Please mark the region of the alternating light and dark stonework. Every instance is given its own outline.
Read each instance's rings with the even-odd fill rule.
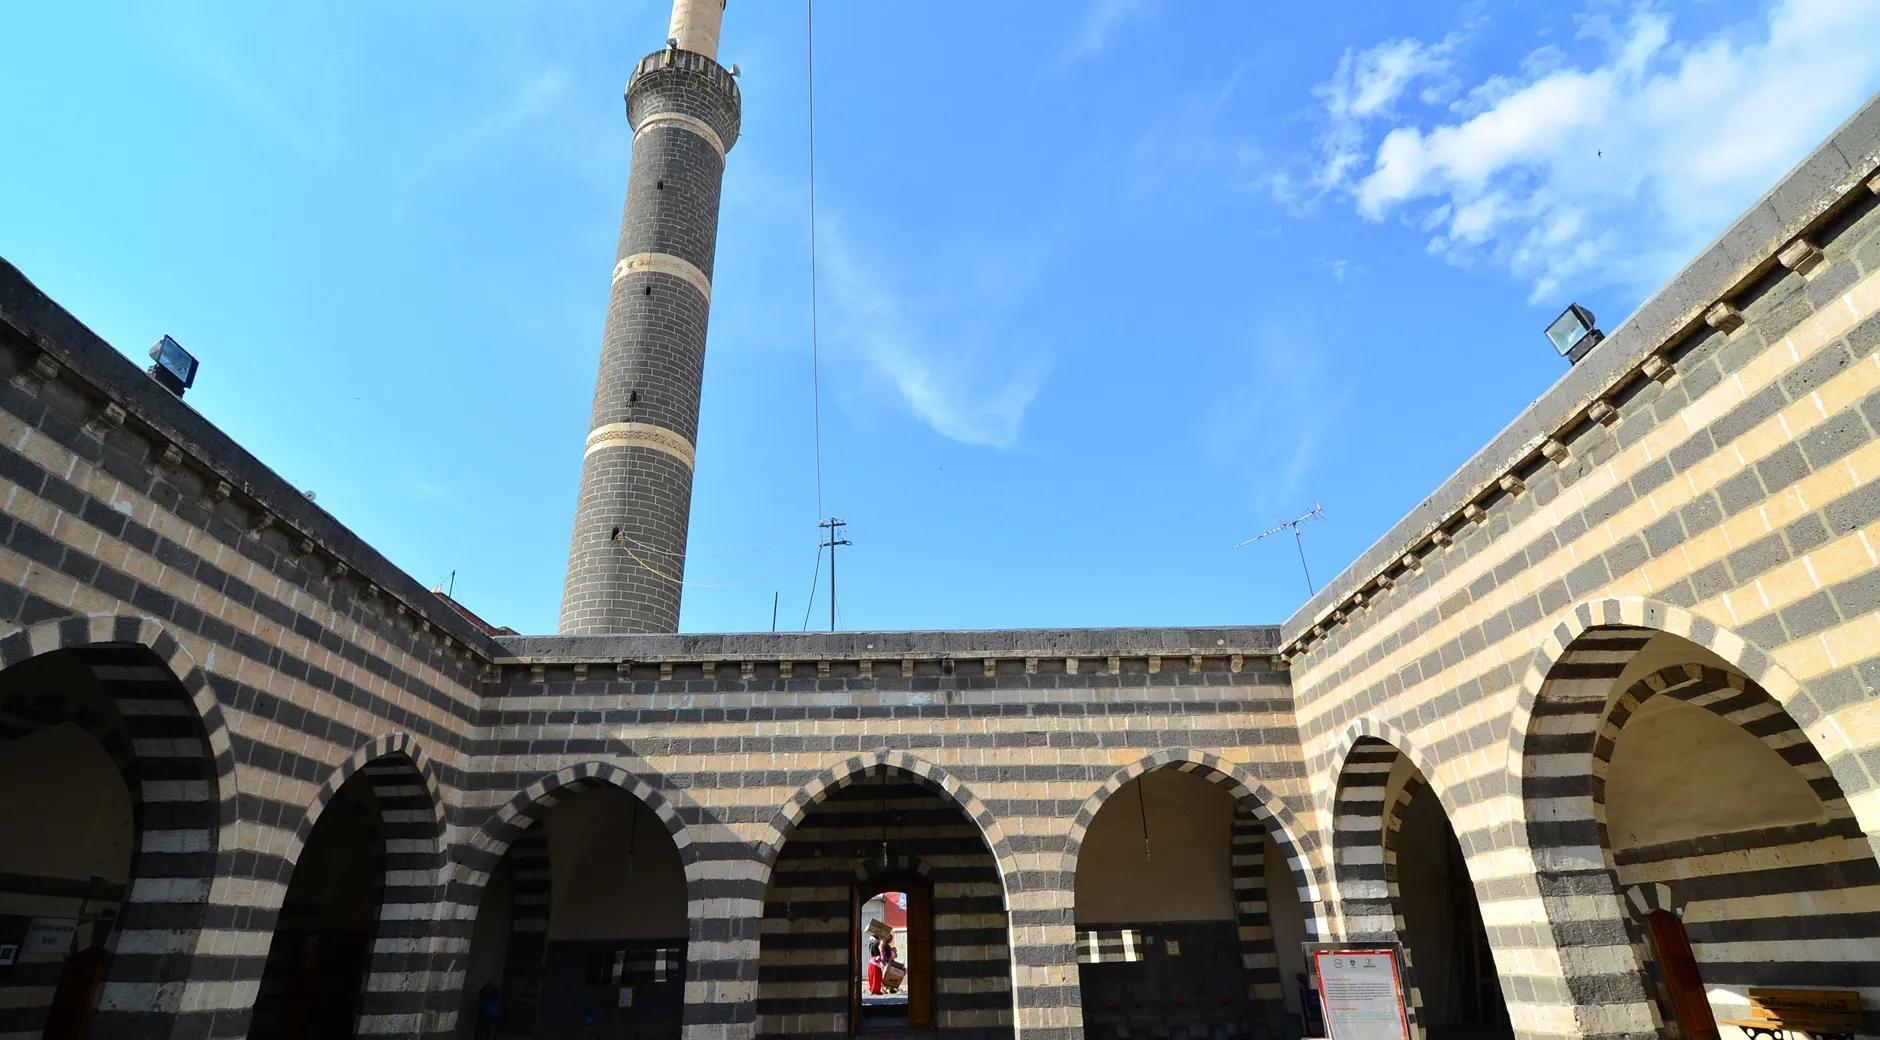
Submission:
[[[225,1040],[281,1035],[283,1022],[387,1039],[472,1037],[481,983],[502,983],[497,1036],[588,1037],[590,1022],[665,1040],[848,1035],[853,899],[884,876],[934,898],[930,971],[939,1036],[1064,1040],[1297,1034],[1302,945],[1316,941],[1400,942],[1409,950],[1415,1028],[1542,1040],[1647,1040],[1679,1029],[1653,936],[1670,919],[1686,936],[1717,1017],[1744,1010],[1752,987],[1851,989],[1865,1005],[1864,1037],[1880,1029],[1880,458],[1880,101],[1873,101],[1395,529],[1282,626],[827,634],[673,635],[677,609],[622,569],[574,572],[564,636],[519,637],[476,624],[413,580],[0,262],[0,780],[0,948],[74,924],[67,948],[33,949],[0,974],[0,1040],[36,1038],[88,1007],[91,1037]],[[685,326],[659,347],[692,363],[702,348],[718,170],[736,127],[736,94],[714,61],[717,0],[682,0],[672,47],[643,61],[629,103],[639,142],[623,249],[619,279],[589,472],[633,504],[626,459],[679,461],[695,432],[696,374],[632,398],[656,354],[630,328]],[[1206,845],[1221,898],[1207,913],[1079,920],[1080,874],[1136,872]],[[1149,774],[1204,792],[1105,850],[1119,813],[1140,813]],[[1205,937],[1241,989],[1158,990]],[[1662,827],[1680,777],[1720,801]],[[583,830],[583,808],[610,799],[634,813]],[[672,512],[683,552],[684,497],[673,484]]]
[[[661,633],[678,629],[721,187],[726,157],[740,130],[740,95],[733,76],[715,61],[716,21],[707,19],[714,3],[681,4],[674,16],[674,45],[648,55],[637,65],[626,91],[627,116],[634,135],[631,169],[610,293],[559,626],[563,634]]]

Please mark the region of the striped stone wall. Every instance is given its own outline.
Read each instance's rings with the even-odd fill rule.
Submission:
[[[1866,130],[1822,150],[1414,514],[1284,626],[1309,785],[1323,803],[1367,735],[1401,749],[1426,778],[1458,835],[1481,905],[1516,1030],[1524,1036],[1647,1036],[1659,1028],[1607,872],[1597,822],[1550,792],[1554,780],[1597,775],[1590,749],[1568,763],[1532,757],[1553,747],[1565,718],[1602,708],[1640,640],[1672,632],[1754,680],[1794,718],[1843,792],[1870,852],[1880,834],[1880,789],[1872,759],[1880,740],[1880,614],[1874,613],[1880,514],[1880,211],[1875,210],[1880,155]]]
[[[145,812],[146,824],[173,830],[166,840],[146,835],[100,1005],[100,1029],[125,1016],[122,1035],[212,1037],[243,1037],[295,859],[326,798],[369,760],[392,749],[408,751],[427,778],[433,864],[442,869],[444,787],[459,784],[474,731],[476,658],[494,652],[488,640],[131,365],[5,265],[0,265],[0,630],[1,668],[62,648],[142,646],[177,694],[142,714],[125,713],[140,725],[175,727],[172,737],[138,745],[148,761],[132,790],[164,807]],[[380,978],[376,1011],[402,1023],[424,1010],[425,995]]]
[[[1000,1008],[966,1008],[974,1027],[1050,1037],[1075,1035],[1081,1018],[1072,886],[1083,833],[1109,794],[1152,768],[1187,768],[1224,785],[1277,836],[1306,904],[1318,903],[1316,858],[1300,835],[1311,810],[1300,785],[1283,676],[1258,649],[1265,630],[1196,630],[1157,637],[1165,653],[1108,653],[1141,637],[1132,633],[1013,634],[1014,643],[946,646],[974,634],[860,634],[838,637],[643,637],[512,640],[477,753],[489,768],[465,795],[473,814],[514,814],[577,767],[639,792],[672,829],[686,867],[695,917],[689,962],[687,1038],[750,1035],[763,1014],[832,1015],[834,1005],[801,1012],[759,996],[761,986],[760,947],[778,912],[770,881],[797,869],[790,852],[827,802],[886,765],[947,800],[988,850],[1002,907],[1010,960]],[[458,907],[471,906],[493,860],[466,859],[451,892]],[[1080,640],[1091,653],[1039,655],[1035,647],[1060,640]],[[774,1000],[834,1000],[805,981],[806,989]],[[973,926],[975,949],[989,950],[989,918]],[[997,958],[969,957],[975,973]]]
[[[1726,834],[1624,850],[1617,857],[1617,879],[1637,919],[1654,909],[1667,909],[1681,916],[1718,1018],[1751,1018],[1747,994],[1749,987],[1848,989],[1868,993],[1880,986],[1880,965],[1872,954],[1880,944],[1879,912],[1880,872],[1856,824],[1847,820]],[[1880,1033],[1880,1015],[1870,1010],[1864,1016],[1864,1035]],[[1649,959],[1641,933],[1639,960]],[[1654,983],[1662,980],[1653,964]]]

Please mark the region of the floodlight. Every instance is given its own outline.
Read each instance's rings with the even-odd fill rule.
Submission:
[[[1595,326],[1595,317],[1589,310],[1577,304],[1570,304],[1568,308],[1546,328],[1546,335],[1558,353],[1576,363],[1605,337]]]
[[[150,348],[149,355],[156,363],[147,371],[158,383],[179,397],[193,384],[199,366],[197,359],[167,334]]]

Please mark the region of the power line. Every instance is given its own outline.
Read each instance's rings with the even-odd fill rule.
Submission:
[[[820,563],[823,545],[822,547],[819,535],[819,540],[816,559],[812,573],[812,584],[801,628],[802,631],[807,631],[807,625],[818,585],[820,573]]]
[[[816,496],[816,513],[819,519],[823,516],[822,470],[820,448],[820,419],[818,285],[814,95],[814,37],[813,0],[806,0],[806,22],[807,54],[806,67],[807,103],[808,201],[810,262],[812,365],[812,403]]]
[[[655,577],[673,584],[688,588],[721,589],[741,587],[768,580],[783,570],[788,565],[781,565],[763,574],[751,578],[728,582],[704,582],[687,579],[663,571],[638,553],[633,546],[626,544],[624,540],[625,535],[621,535],[617,539],[623,552],[644,570]]]
[[[816,164],[814,98],[814,0],[806,0],[806,81],[809,245],[812,388],[813,451],[816,495],[816,512],[819,528],[830,525],[823,523],[823,483],[820,425],[819,299],[816,203]],[[835,570],[834,549],[836,544],[850,544],[845,541],[837,542],[835,528],[831,526],[829,543],[824,543],[819,535],[816,560],[812,570],[812,583],[801,629],[806,631],[819,580],[822,549],[829,548],[831,558],[831,631],[835,623]],[[840,524],[831,517],[829,523]]]
[[[795,536],[788,536],[751,548],[725,553],[699,553],[688,550],[673,550],[663,549],[632,537],[623,530],[615,536],[617,540],[642,553],[675,558],[683,561],[729,559],[753,555],[793,542]]]

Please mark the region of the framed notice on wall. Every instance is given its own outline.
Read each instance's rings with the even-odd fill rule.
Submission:
[[[32,919],[20,950],[22,956],[66,955],[72,951],[79,921],[71,918],[38,917]]]
[[[1404,991],[1398,966],[1398,949],[1380,946],[1340,948],[1328,948],[1317,944],[1310,954],[1327,1036],[1333,1040],[1410,1040]]]

